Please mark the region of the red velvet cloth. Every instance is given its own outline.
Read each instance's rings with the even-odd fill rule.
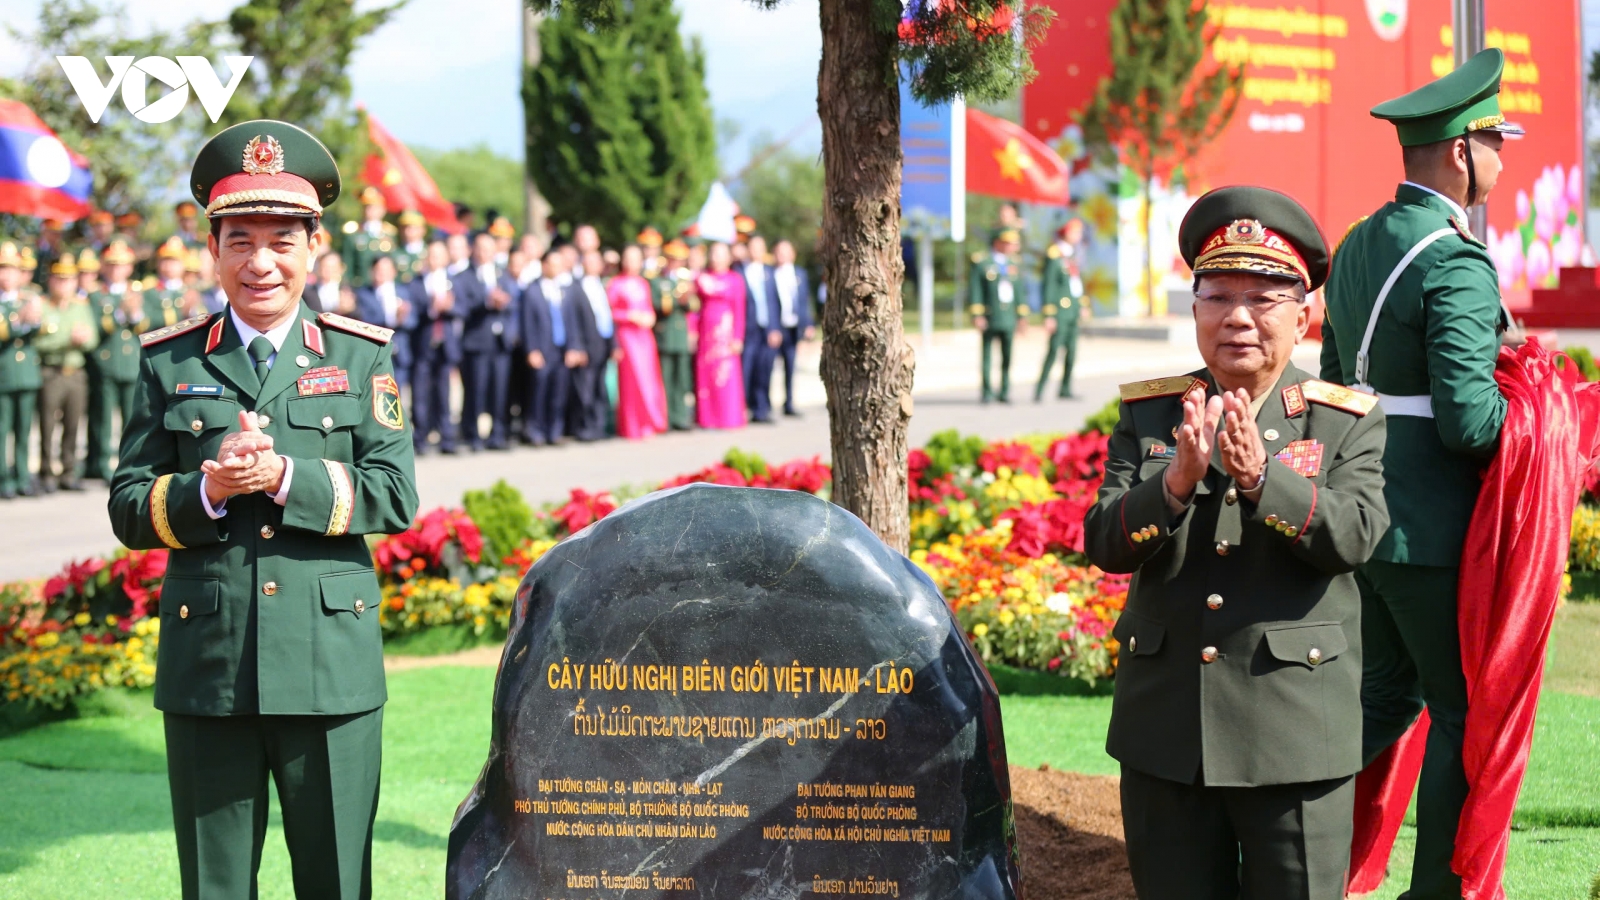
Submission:
[[[1452,868],[1462,876],[1465,900],[1504,900],[1502,878],[1512,814],[1526,768],[1545,653],[1569,549],[1571,518],[1584,478],[1600,450],[1600,384],[1585,384],[1572,363],[1557,367],[1555,355],[1531,339],[1518,350],[1502,349],[1494,374],[1509,404],[1497,454],[1487,470],[1463,549],[1459,588],[1459,629],[1469,702],[1463,756],[1469,792],[1457,832]],[[1421,765],[1427,725],[1425,714],[1408,733],[1359,775],[1349,893],[1368,893],[1380,885]]]

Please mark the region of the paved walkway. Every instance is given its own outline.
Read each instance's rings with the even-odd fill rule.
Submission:
[[[817,375],[818,347],[813,343],[802,355],[797,400],[804,417],[737,431],[674,433],[645,442],[614,441],[451,457],[431,456],[418,461],[417,472],[422,509],[458,504],[463,492],[504,478],[534,503],[563,499],[572,486],[598,490],[628,484],[651,485],[716,461],[731,447],[757,452],[774,462],[815,455],[827,458],[829,447],[824,390]],[[911,337],[919,358],[910,440],[915,447],[948,427],[996,439],[1029,432],[1075,429],[1112,395],[1118,382],[1184,372],[1201,366],[1196,350],[1147,341],[1088,337],[1081,343],[1076,388],[1079,399],[1057,401],[1050,390],[1044,403],[1036,405],[1030,400],[1044,352],[1043,331],[1037,329],[1017,339],[1012,405],[977,403],[977,337],[971,332],[938,333],[933,347],[923,349],[917,336]],[[0,555],[0,581],[50,575],[67,561],[107,552],[116,546],[106,514],[107,489],[94,482],[86,492],[0,502],[0,531],[5,549]],[[1315,368],[1315,345],[1296,356],[1302,367]],[[775,379],[775,395],[781,395],[781,372]]]

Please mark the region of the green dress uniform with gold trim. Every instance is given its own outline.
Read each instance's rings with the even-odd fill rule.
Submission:
[[[388,222],[378,222],[376,231],[368,224],[351,221],[343,227],[343,242],[341,248],[341,256],[345,265],[344,280],[355,288],[369,286],[371,282],[371,266],[379,256],[392,254],[395,249],[398,230]]]
[[[657,321],[654,329],[667,401],[669,426],[675,430],[689,430],[694,426],[693,412],[688,400],[694,393],[694,355],[690,348],[687,314],[698,310],[699,296],[693,289],[691,273],[686,267],[678,266],[652,281],[652,294]]]
[[[1027,315],[1022,290],[1020,265],[1012,258],[996,251],[974,254],[969,281],[969,314],[974,317],[982,316],[986,321],[981,333],[981,398],[984,403],[992,399],[1009,402],[1010,376],[1014,333],[1019,319],[1025,320]],[[991,379],[992,348],[999,347],[999,390],[994,390]]]
[[[25,284],[9,296],[0,295],[0,499],[10,499],[20,494],[32,495],[35,490],[30,457],[31,436],[39,390],[42,384],[38,355],[32,344],[38,325],[23,322],[22,311],[25,305],[43,303],[30,284]],[[0,245],[0,266],[18,266],[21,258],[14,244],[7,242]]]
[[[1055,327],[1049,337],[1048,348],[1034,395],[1036,401],[1041,400],[1059,351],[1063,356],[1063,372],[1058,397],[1071,397],[1071,384],[1080,324],[1084,314],[1085,294],[1075,247],[1061,240],[1047,248],[1041,274],[1041,315],[1054,317]]]
[[[1468,790],[1461,758],[1468,698],[1460,657],[1456,594],[1461,551],[1479,491],[1481,471],[1495,453],[1507,405],[1493,377],[1502,331],[1507,325],[1494,265],[1484,246],[1470,234],[1462,206],[1426,186],[1407,181],[1397,188],[1395,199],[1352,227],[1338,248],[1326,293],[1322,377],[1375,392],[1391,423],[1384,456],[1385,494],[1393,522],[1371,561],[1360,572],[1366,654],[1364,752],[1368,762],[1397,740],[1426,706],[1432,719],[1417,795],[1417,840],[1408,895],[1414,900],[1460,897],[1461,883],[1450,867],[1460,812]],[[1478,54],[1456,72],[1372,109],[1372,115],[1395,122],[1401,146],[1421,146],[1488,131],[1521,132],[1503,121],[1497,99],[1504,54],[1495,48]],[[1377,299],[1392,275],[1397,276],[1380,306]]]
[[[1133,573],[1127,604],[1112,633],[1120,645],[1107,752],[1121,763],[1122,814],[1131,872],[1139,897],[1205,900],[1245,897],[1342,900],[1350,852],[1355,775],[1361,767],[1361,601],[1354,572],[1371,554],[1388,524],[1383,498],[1384,415],[1371,397],[1315,379],[1286,361],[1273,387],[1256,399],[1255,422],[1266,457],[1258,490],[1238,484],[1215,456],[1187,503],[1170,497],[1163,480],[1175,459],[1185,397],[1216,397],[1218,385],[1210,370],[1122,385],[1119,421],[1110,437],[1104,484],[1084,523],[1088,559],[1108,572]],[[1301,278],[1309,290],[1319,286],[1327,271],[1327,249],[1309,214],[1287,196],[1253,187],[1229,187],[1198,198],[1180,230],[1180,250],[1198,276],[1227,272]],[[1271,254],[1292,245],[1285,264]]]
[[[276,781],[297,896],[364,898],[371,895],[370,855],[380,773],[382,709],[386,696],[379,617],[380,594],[365,537],[408,528],[417,506],[411,434],[402,414],[387,329],[312,310],[300,299],[275,350],[267,335],[245,342],[229,309],[145,334],[132,423],[124,437],[108,503],[113,529],[126,547],[171,550],[161,598],[161,638],[154,704],[164,712],[169,776],[184,898],[251,898],[268,817],[268,777]],[[313,136],[287,123],[263,120],[241,123],[215,135],[199,153],[190,182],[209,217],[251,213],[311,218],[338,197],[338,172],[330,154]],[[243,411],[254,411],[286,467],[279,493],[235,495],[214,511],[205,499],[202,463],[215,457]]]
[[[89,357],[90,393],[87,454],[84,467],[86,476],[109,481],[111,473],[113,422],[114,411],[125,430],[133,414],[133,390],[138,377],[140,358],[139,335],[154,327],[149,317],[141,315],[144,300],[140,297],[141,317],[136,321],[130,320],[123,309],[125,293],[114,293],[108,284],[107,289],[90,294],[88,301],[95,316],[99,346]],[[126,292],[140,293],[134,283],[122,286]]]

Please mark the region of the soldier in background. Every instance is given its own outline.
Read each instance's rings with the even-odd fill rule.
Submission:
[[[49,263],[66,250],[66,240],[64,232],[64,225],[60,220],[49,218],[41,220],[41,230],[35,246],[31,248],[19,247],[23,251],[32,250],[29,256],[35,265],[25,268],[31,279],[42,288],[48,277],[48,267],[40,271],[37,264],[40,260]]]
[[[150,323],[149,328],[168,327],[182,318],[186,288],[183,278],[185,263],[188,251],[180,237],[172,236],[156,249],[156,279],[152,288],[145,291],[145,315]]]
[[[995,399],[1008,404],[1013,341],[1019,322],[1026,323],[1026,310],[1021,293],[1021,272],[1016,257],[1021,245],[1019,231],[1003,227],[994,233],[991,253],[974,253],[969,284],[969,312],[981,339],[981,402],[986,404]],[[1000,352],[998,390],[994,390],[991,379],[992,349],[997,344]]]
[[[107,210],[94,210],[87,217],[88,232],[87,245],[97,252],[104,249],[109,243],[116,231],[115,216]]]
[[[681,239],[675,239],[663,247],[664,264],[652,284],[656,317],[655,334],[666,395],[669,428],[686,432],[694,426],[694,415],[690,400],[694,393],[694,352],[697,334],[688,327],[688,317],[699,311],[699,296],[693,285],[693,275],[687,265],[689,249]]]
[[[487,232],[494,238],[495,245],[494,256],[494,262],[502,271],[509,266],[509,256],[513,246],[515,237],[515,228],[506,217],[497,215],[492,219]]]
[[[83,472],[86,478],[110,481],[114,443],[113,412],[125,430],[133,409],[133,389],[137,380],[140,361],[138,336],[151,327],[145,316],[144,298],[137,283],[131,280],[135,258],[131,248],[120,240],[114,240],[106,249],[102,258],[105,276],[105,287],[89,295],[88,302],[95,320],[98,348],[88,355],[88,382],[89,388],[87,450]]]
[[[1080,265],[1084,226],[1082,220],[1075,217],[1066,222],[1057,232],[1058,240],[1047,248],[1041,278],[1041,312],[1049,338],[1048,348],[1034,396],[1035,402],[1040,402],[1051,374],[1058,351],[1064,355],[1062,380],[1058,394],[1060,398],[1072,398],[1071,381],[1076,358],[1076,348],[1080,322],[1088,314]]]
[[[206,236],[199,231],[198,207],[191,200],[182,200],[174,206],[174,213],[176,224],[176,236],[191,250],[203,250],[206,246]]]
[[[403,284],[409,283],[421,273],[426,252],[426,219],[417,211],[412,209],[402,210],[398,217],[400,236],[399,244],[390,255],[395,264],[398,281]]]
[[[16,242],[0,241],[0,499],[12,499],[19,495],[33,496],[39,487],[33,476],[30,458],[31,435],[41,378],[38,356],[33,344],[42,314],[42,301],[29,280],[20,246]]]
[[[344,238],[341,253],[346,277],[354,288],[369,284],[372,261],[377,255],[392,253],[398,234],[396,228],[383,220],[386,210],[384,197],[378,189],[368,186],[361,191],[358,198],[363,208],[362,222],[346,222],[343,228]]]
[[[85,297],[100,290],[100,280],[101,262],[95,251],[89,248],[85,248],[79,252],[76,261],[78,272],[78,292],[80,296]]]
[[[41,313],[39,331],[33,342],[39,356],[42,377],[39,406],[42,455],[41,464],[42,489],[49,494],[58,488],[73,491],[82,490],[78,469],[77,448],[80,428],[85,420],[88,392],[86,368],[87,356],[97,348],[98,338],[90,306],[77,293],[77,266],[71,255],[65,253],[50,266],[49,295]]]

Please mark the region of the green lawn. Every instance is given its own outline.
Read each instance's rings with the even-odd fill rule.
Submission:
[[[0,742],[0,898],[162,898],[173,896],[177,881],[165,776],[160,715],[149,708],[149,695],[113,698],[100,706],[107,714],[47,724]],[[441,891],[448,828],[455,808],[474,780],[486,754],[493,668],[436,667],[393,674],[385,717],[384,783],[374,846],[375,896],[388,898],[437,897]],[[1582,678],[1599,644],[1600,604],[1571,604],[1561,612],[1551,678],[1560,674],[1563,691],[1547,690],[1542,702],[1530,766],[1513,833],[1506,884],[1512,899],[1585,900],[1600,865],[1600,703],[1596,683]],[[1114,775],[1117,765],[1102,752],[1109,697],[1015,696],[1002,701],[1011,762]],[[262,898],[290,898],[289,869],[276,815],[262,862]],[[1402,833],[1391,871],[1408,872],[1413,831],[1408,826]],[[1381,899],[1397,897],[1404,878],[1392,878]]]

